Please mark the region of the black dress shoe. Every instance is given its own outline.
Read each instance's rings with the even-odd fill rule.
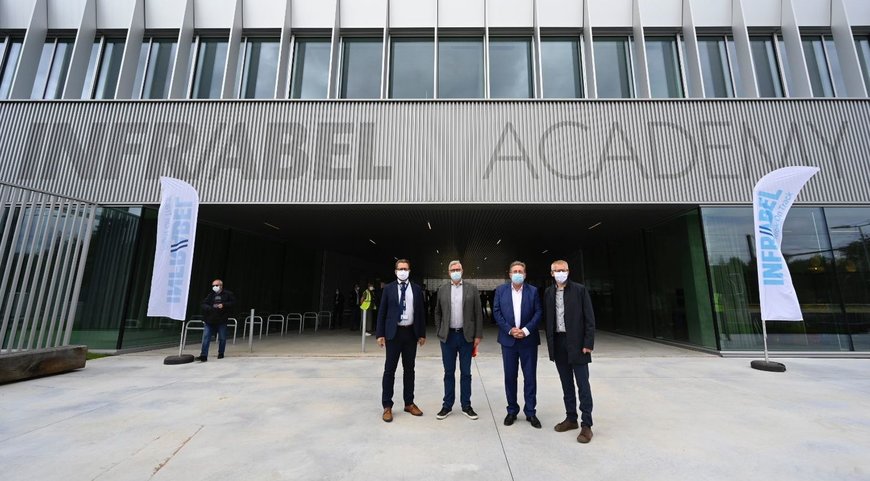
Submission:
[[[511,426],[517,418],[517,416],[512,414],[507,414],[504,420],[504,425],[507,426]]]
[[[543,426],[542,425],[540,421],[537,417],[533,415],[534,416],[527,416],[527,421],[531,423],[531,424],[534,428],[539,429]]]
[[[219,353],[217,357],[218,359],[222,359],[224,358],[224,354],[223,353]]]
[[[205,356],[199,356],[194,359],[201,362],[207,362],[207,357]]]

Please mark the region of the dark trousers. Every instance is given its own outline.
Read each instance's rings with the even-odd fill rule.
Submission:
[[[593,426],[592,415],[593,404],[591,388],[589,381],[589,368],[588,363],[570,364],[568,360],[568,352],[565,333],[554,333],[554,354],[555,362],[562,386],[563,396],[567,419],[577,422],[578,417],[577,408],[577,401],[579,397],[579,407],[582,414],[581,421],[582,426]],[[577,396],[575,398],[575,379],[576,381]]]
[[[403,399],[406,406],[414,402],[415,361],[417,346],[417,340],[415,336],[413,326],[403,327],[399,326],[396,335],[392,340],[385,340],[386,357],[382,385],[382,407],[393,407],[393,400],[395,376],[400,356],[402,361],[403,373]]]
[[[443,408],[451,410],[455,402],[455,373],[457,354],[459,358],[460,372],[460,404],[463,409],[471,406],[471,364],[473,343],[466,340],[462,331],[457,332],[451,329],[448,333],[447,341],[440,341],[444,371],[444,389]]]
[[[210,345],[211,337],[217,330],[218,338],[218,353],[222,355],[225,351],[227,332],[227,324],[223,323],[219,324],[213,324],[205,323],[204,327],[201,351],[201,357],[207,357]]]
[[[512,347],[502,346],[502,356],[505,376],[504,380],[507,403],[507,414],[518,415],[520,409],[517,400],[517,395],[519,366],[521,366],[524,379],[524,403],[523,411],[526,416],[536,416],[536,371],[538,352],[538,345],[525,339],[519,340]]]

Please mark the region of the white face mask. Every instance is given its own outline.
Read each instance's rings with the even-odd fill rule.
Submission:
[[[405,281],[408,279],[410,270],[395,270],[397,278],[401,281]]]
[[[565,283],[568,278],[568,273],[566,272],[554,272],[554,277],[557,283],[561,284]]]
[[[212,286],[212,290],[216,293],[219,293],[221,291],[221,287],[219,286]]]
[[[525,275],[520,273],[514,273],[512,274],[511,275],[511,279],[513,283],[518,285],[523,283],[525,278]]]
[[[457,282],[461,280],[462,278],[462,272],[451,272],[450,275],[451,280],[455,282]]]

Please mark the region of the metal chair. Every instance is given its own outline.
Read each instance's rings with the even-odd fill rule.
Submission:
[[[287,327],[288,332],[289,330],[291,322],[296,322],[298,325],[298,331],[301,335],[303,327],[303,318],[302,314],[298,313],[288,313],[286,317]]]
[[[324,310],[319,312],[319,321],[324,319],[325,318],[326,318],[327,326],[330,330],[332,327],[332,320],[331,311],[326,311]]]
[[[243,332],[243,338],[247,336],[248,330],[248,326],[251,325],[250,333],[253,335],[254,327],[259,326],[259,338],[262,339],[264,322],[261,316],[254,316],[252,321],[250,314],[245,318],[245,322]]]
[[[304,331],[305,322],[309,320],[314,321],[315,331],[316,333],[318,329],[318,314],[315,312],[305,312],[303,315],[302,326],[299,332]]]
[[[285,332],[286,321],[284,316],[280,314],[271,314],[267,317],[266,324],[266,335],[269,336],[269,328],[271,323],[279,323],[281,328],[280,330],[282,337]]]

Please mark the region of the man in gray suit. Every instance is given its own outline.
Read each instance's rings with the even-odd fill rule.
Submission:
[[[444,370],[444,395],[442,408],[436,416],[438,420],[446,418],[451,412],[455,399],[455,367],[458,353],[460,368],[460,402],[463,415],[475,421],[478,417],[471,405],[471,363],[472,353],[482,340],[483,323],[479,291],[476,286],[462,280],[463,269],[460,260],[452,260],[448,266],[451,282],[443,285],[438,289],[434,313],[436,332],[440,340]]]

